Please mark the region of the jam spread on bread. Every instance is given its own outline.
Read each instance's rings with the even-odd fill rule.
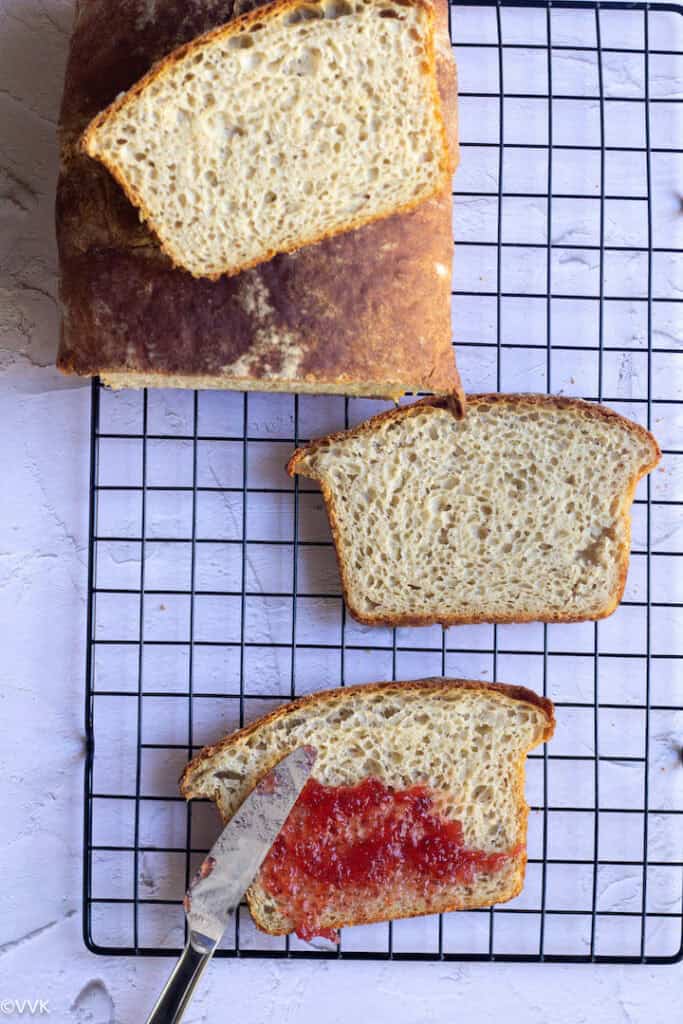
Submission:
[[[324,786],[313,778],[308,781],[264,863],[260,875],[261,884],[295,926],[296,934],[305,940],[319,935],[334,940],[337,933],[321,926],[328,910],[338,908],[342,899],[354,900],[377,896],[385,888],[392,897],[398,892],[428,894],[430,886],[452,880],[469,885],[476,874],[497,872],[515,852],[490,853],[465,847],[461,823],[441,816],[428,787],[416,785],[407,789],[392,789],[376,778],[369,778],[353,786]]]

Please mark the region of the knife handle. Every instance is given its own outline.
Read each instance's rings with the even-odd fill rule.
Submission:
[[[180,1021],[189,1002],[194,989],[211,958],[212,949],[210,953],[201,953],[196,951],[189,940],[184,950],[147,1020],[147,1024],[176,1024]]]

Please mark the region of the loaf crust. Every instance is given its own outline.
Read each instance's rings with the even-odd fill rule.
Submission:
[[[609,601],[597,614],[589,616],[591,620],[608,617],[615,611],[622,599],[627,579],[630,551],[630,518],[628,513],[638,482],[657,465],[662,454],[653,435],[643,427],[623,417],[607,407],[564,396],[491,393],[467,396],[467,406],[471,409],[480,404],[516,405],[552,407],[572,410],[579,416],[618,422],[650,447],[652,454],[651,461],[631,478],[624,500],[624,522],[626,537],[619,556],[618,581]],[[333,538],[345,603],[356,620],[368,625],[417,626],[437,623],[443,627],[494,622],[501,624],[539,621],[537,616],[521,613],[506,615],[497,614],[494,619],[484,611],[480,614],[454,615],[444,614],[436,616],[423,614],[369,615],[354,606],[350,599],[350,589],[337,515],[334,493],[326,481],[315,477],[321,488]],[[417,415],[424,407],[447,408],[449,404],[439,397],[427,397],[410,405],[379,414],[360,424],[352,432],[358,434],[371,433],[376,426],[389,420]],[[287,472],[292,476],[298,474],[309,475],[301,465],[306,456],[320,446],[349,435],[350,431],[339,431],[317,440],[295,451],[287,464]],[[550,611],[540,621],[565,623],[585,621],[586,616]]]
[[[221,754],[234,750],[255,734],[266,733],[272,725],[290,716],[294,717],[303,709],[326,711],[336,704],[353,704],[357,697],[365,699],[375,694],[400,697],[427,692],[444,693],[450,690],[466,690],[495,696],[504,702],[514,701],[529,704],[543,713],[545,721],[542,731],[515,762],[513,782],[515,811],[515,832],[520,837],[526,837],[529,810],[524,796],[525,758],[530,749],[552,738],[555,726],[554,708],[551,701],[521,686],[434,677],[418,681],[362,684],[325,691],[298,699],[274,711],[216,744],[205,748],[188,764],[180,780],[180,791],[186,799],[202,797],[218,801],[220,787],[217,779],[212,785],[212,773]],[[511,870],[503,875],[494,902],[508,901],[518,895],[523,886],[527,856],[525,842],[522,842]],[[271,934],[286,934],[290,929],[272,921],[262,906],[263,895],[257,880],[246,893],[250,911],[259,928]],[[490,905],[491,900],[473,894],[465,899],[454,895],[451,900],[446,897],[438,905],[439,912],[474,908]],[[386,920],[387,915],[371,907],[362,908],[347,919],[335,922],[335,928]],[[264,758],[259,778],[266,774],[275,763],[289,752],[285,747]],[[422,907],[414,906],[401,913],[391,912],[392,919],[433,911]]]
[[[63,372],[99,376],[114,386],[191,386],[355,394],[396,399],[407,390],[424,390],[463,399],[451,345],[450,298],[452,243],[450,187],[409,213],[392,216],[270,261],[229,279],[199,280],[172,266],[109,173],[79,150],[79,139],[91,119],[175,48],[216,27],[251,5],[206,0],[192,5],[170,0],[149,21],[147,0],[78,0],[60,120],[61,169],[57,201],[57,223],[64,316],[58,363]],[[435,7],[437,79],[453,163],[457,161],[456,83],[448,36],[446,0]]]

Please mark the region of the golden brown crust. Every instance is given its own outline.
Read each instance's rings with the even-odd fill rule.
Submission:
[[[224,266],[220,271],[199,274],[185,266],[169,240],[163,238],[152,214],[139,191],[108,158],[93,151],[95,133],[112,115],[126,108],[150,85],[183,59],[204,46],[248,31],[253,23],[283,14],[301,5],[301,0],[273,0],[271,2],[240,15],[175,50],[155,65],[130,89],[97,115],[83,133],[78,147],[85,153],[101,162],[122,188],[130,201],[139,209],[142,217],[155,233],[160,246],[176,267],[185,269],[194,277],[216,281],[224,275],[230,276],[249,270],[283,252],[292,253],[303,247],[317,244],[341,233],[360,228],[390,216],[410,213],[426,200],[440,194],[450,180],[455,159],[449,152],[448,140],[436,75],[436,57],[434,37],[434,10],[431,0],[401,0],[407,5],[421,8],[425,14],[428,27],[424,59],[428,65],[425,75],[442,142],[442,152],[439,177],[433,188],[426,190],[414,199],[377,214],[353,217],[341,228],[329,230],[303,238],[285,249],[269,249],[261,256],[245,263]]]
[[[396,403],[410,386],[396,381],[377,382],[361,384],[346,373],[329,380],[318,378],[314,380],[298,378],[287,380],[263,379],[258,382],[258,390],[263,392],[313,394],[338,394],[341,385],[348,396],[381,399],[391,398]],[[136,389],[156,386],[157,381],[152,375],[120,373],[116,371],[103,371],[100,375],[102,382],[113,389],[128,388]],[[206,390],[224,388],[225,384],[215,378],[198,375],[193,376],[178,374],[165,381],[166,387],[192,388]],[[456,419],[463,419],[465,411],[465,399],[456,394],[443,397],[445,406],[452,411]],[[250,391],[255,389],[255,383],[252,378],[232,378],[229,385],[231,390]]]
[[[529,810],[524,796],[525,774],[525,759],[529,751],[552,737],[555,726],[554,706],[550,700],[524,687],[506,684],[433,677],[416,681],[362,684],[325,691],[299,698],[261,718],[217,743],[203,749],[186,767],[180,780],[180,790],[185,799],[207,795],[193,788],[193,780],[216,755],[247,738],[255,732],[291,714],[296,714],[301,708],[316,705],[326,708],[332,704],[349,700],[357,694],[422,692],[427,691],[441,692],[456,689],[467,690],[499,696],[503,699],[529,704],[541,711],[545,718],[545,727],[542,734],[519,756],[514,773],[515,802],[518,808],[516,830],[518,836],[525,837]],[[505,902],[519,894],[523,885],[527,856],[525,843],[515,861],[506,887],[496,894],[496,902]],[[287,929],[275,930],[259,912],[259,907],[253,887],[246,893],[249,909],[258,927],[271,934],[287,934]],[[453,902],[439,903],[437,907],[424,909],[421,913],[442,912],[463,909],[473,909],[489,904],[473,897]],[[387,919],[380,912],[361,914],[335,923],[336,928],[371,923]],[[264,762],[262,776],[270,770],[272,763]],[[393,919],[415,915],[407,913],[392,915]],[[279,757],[285,756],[289,751],[284,749],[278,752]]]
[[[449,4],[435,0],[434,5],[434,35],[436,62],[437,83],[447,136],[448,151],[450,158],[449,170],[452,175],[458,167],[460,153],[459,148],[457,86],[457,68],[452,54],[449,24]]]
[[[421,204],[412,213],[392,216],[262,264],[252,270],[214,282],[175,269],[104,166],[78,151],[78,141],[91,119],[175,48],[224,23],[241,0],[207,0],[189,5],[183,0],[167,0],[150,15],[147,0],[78,0],[60,119],[61,170],[56,201],[63,319],[58,365],[64,373],[142,375],[147,385],[165,387],[176,377],[184,377],[183,386],[210,377],[214,386],[228,388],[240,377],[249,391],[278,382],[278,390],[295,390],[300,379],[312,393],[318,380],[327,392],[354,393],[353,383],[382,398],[396,399],[396,381],[406,390],[452,395],[461,404],[463,393],[451,346],[450,280],[453,249],[450,182],[442,194]],[[455,76],[446,27],[446,0],[436,3],[438,86],[453,148],[455,130]]]
[[[612,615],[621,601],[626,583],[630,553],[630,523],[628,514],[638,482],[657,465],[661,458],[661,451],[655,438],[647,429],[627,419],[608,407],[569,397],[549,395],[486,393],[466,396],[467,409],[471,409],[483,404],[540,406],[564,409],[570,408],[579,414],[608,421],[617,421],[631,433],[650,446],[653,457],[633,476],[626,491],[622,509],[625,531],[625,539],[619,552],[617,584],[609,602],[586,615],[576,615],[551,611],[541,619],[531,614],[518,613],[507,615],[495,615],[496,624],[517,624],[536,621],[552,623],[567,623],[598,620]],[[425,407],[448,408],[450,403],[444,398],[428,397],[412,404],[378,414],[351,430],[335,432],[296,450],[285,467],[291,476],[301,473],[319,482],[325,504],[335,548],[344,600],[353,618],[366,625],[413,626],[436,624],[443,626],[489,623],[493,620],[486,614],[433,616],[424,614],[387,616],[366,614],[354,606],[350,595],[351,589],[341,551],[342,546],[334,495],[327,483],[300,468],[301,462],[319,447],[348,436],[369,433],[379,425],[391,420],[418,415]]]
[[[362,385],[348,375],[340,375],[334,379],[319,378],[312,380],[297,378],[283,380],[262,378],[258,383],[257,390],[264,392],[311,394],[338,394],[341,387],[348,396],[378,399],[390,399],[396,401],[411,387],[409,383],[402,384],[396,381],[376,382]],[[100,375],[102,383],[115,389],[126,388],[137,389],[154,386],[159,383],[155,375],[135,374],[122,374],[115,371],[103,371]],[[164,382],[166,387],[192,388],[203,390],[224,388],[225,384],[213,377],[197,375],[193,376],[179,374]],[[233,377],[229,383],[230,390],[252,391],[256,386],[252,377]],[[460,409],[458,397],[453,395],[454,408]]]

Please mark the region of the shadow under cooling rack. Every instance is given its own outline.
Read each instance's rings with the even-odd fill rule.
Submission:
[[[175,782],[195,750],[293,697],[340,684],[442,675],[526,684],[551,697],[558,707],[558,730],[549,748],[528,758],[529,864],[524,892],[504,907],[343,930],[339,952],[318,952],[300,941],[259,934],[243,908],[218,954],[226,956],[669,963],[681,958],[683,927],[683,591],[680,568],[683,551],[683,388],[680,235],[675,179],[682,87],[680,10],[668,4],[458,3],[451,6],[451,30],[460,78],[461,165],[455,177],[453,327],[458,362],[468,391],[550,391],[603,401],[654,430],[665,452],[662,467],[639,487],[633,511],[632,557],[625,599],[615,615],[599,623],[402,629],[362,627],[346,616],[322,501],[316,489],[291,481],[283,469],[295,442],[360,421],[386,405],[364,399],[176,391],[112,392],[93,386],[91,513],[86,724],[88,739],[85,803],[84,937],[90,949],[107,954],[173,955],[185,942],[181,893],[219,828],[210,805],[184,805]]]

